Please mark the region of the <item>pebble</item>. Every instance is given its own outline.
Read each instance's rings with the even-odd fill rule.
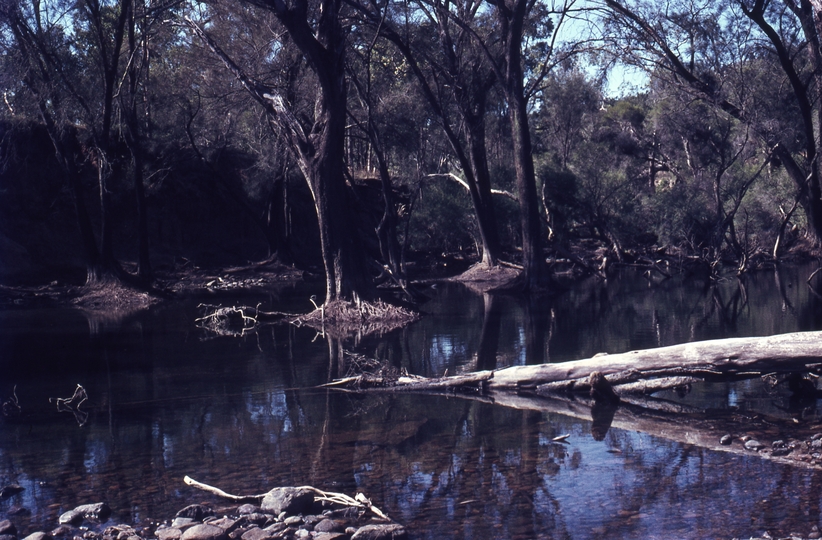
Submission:
[[[269,493],[268,502],[260,506],[245,504],[218,518],[208,506],[195,504],[187,506],[178,512],[175,517],[161,524],[136,530],[125,524],[105,526],[105,521],[111,514],[111,509],[104,503],[82,505],[60,515],[60,525],[50,532],[35,531],[23,539],[11,519],[0,520],[0,540],[50,540],[54,538],[69,540],[274,540],[284,539],[315,540],[400,540],[409,538],[403,525],[381,522],[373,515],[358,508],[327,503],[314,503],[314,490],[300,488],[278,488]],[[307,499],[306,494],[310,494],[311,500]]]
[[[749,439],[744,443],[744,447],[749,450],[756,451],[757,451],[765,447],[765,445],[754,439]]]

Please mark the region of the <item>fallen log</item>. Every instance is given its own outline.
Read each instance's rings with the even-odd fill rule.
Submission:
[[[488,383],[488,389],[492,391],[535,389],[542,384],[567,381],[571,389],[586,382],[593,372],[599,372],[611,378],[634,379],[676,376],[686,376],[706,378],[726,376],[751,376],[755,374],[816,370],[822,366],[822,332],[799,332],[765,337],[732,338],[695,342],[616,354],[598,355],[588,359],[552,364],[544,364],[532,366],[515,366],[495,371],[493,377]],[[623,377],[632,373],[634,377]]]
[[[822,423],[770,418],[748,413],[702,411],[686,405],[646,396],[662,389],[674,388],[708,379],[733,380],[760,376],[777,384],[786,382],[793,393],[818,396],[815,383],[801,374],[822,371],[822,332],[801,332],[764,337],[718,339],[616,354],[602,354],[586,359],[561,363],[514,367],[432,379],[416,376],[398,376],[390,385],[367,390],[413,392],[428,394],[454,393],[465,398],[512,408],[552,412],[592,421],[591,434],[600,441],[611,427],[642,432],[684,444],[743,455],[754,455],[780,463],[812,469],[822,469],[822,447],[816,439],[822,439]],[[742,436],[760,440],[763,444],[753,449]],[[609,394],[609,386],[618,397]]]
[[[790,333],[766,337],[732,338],[695,342],[616,354],[598,354],[591,358],[560,363],[510,367],[493,371],[484,371],[448,377],[430,378],[415,376],[400,377],[387,384],[368,384],[376,390],[422,392],[435,391],[466,392],[492,395],[505,392],[546,394],[590,392],[591,374],[602,374],[618,395],[632,392],[649,393],[707,379],[728,379],[758,376],[762,374],[819,371],[822,367],[822,331]],[[347,381],[336,381],[330,385],[358,388],[358,378],[352,378]],[[633,384],[643,380],[649,382]]]

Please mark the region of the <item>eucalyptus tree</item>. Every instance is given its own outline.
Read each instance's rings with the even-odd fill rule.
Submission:
[[[323,0],[311,4],[306,0],[255,0],[252,4],[274,15],[289,39],[304,57],[314,76],[314,106],[312,111],[295,111],[280,88],[265,84],[249,76],[220,46],[196,20],[186,18],[188,27],[205,42],[271,117],[279,124],[312,194],[319,226],[321,248],[326,280],[326,313],[339,302],[359,304],[374,297],[374,289],[366,268],[363,247],[354,227],[353,204],[345,179],[345,144],[347,109],[347,83],[345,71],[345,60],[348,29],[343,25],[341,0]],[[276,55],[278,46],[271,52]]]
[[[496,76],[478,45],[472,38],[466,25],[484,25],[487,29],[490,22],[481,12],[482,3],[474,0],[382,3],[376,1],[364,2],[349,0],[361,17],[383,37],[392,43],[402,55],[409,71],[416,80],[423,98],[429,105],[455,157],[473,206],[481,248],[481,262],[487,266],[496,266],[501,254],[498,225],[492,197],[491,179],[488,164],[485,129],[486,105]]]
[[[113,224],[116,218],[111,209],[111,194],[114,184],[122,181],[127,172],[118,148],[120,141],[117,125],[119,117],[133,118],[148,52],[145,47],[150,19],[155,20],[164,9],[143,3],[138,6],[131,0],[121,0],[111,3],[89,0],[68,4],[57,1],[4,2],[0,11],[1,21],[12,37],[9,54],[18,59],[19,76],[24,88],[37,102],[39,116],[49,132],[57,158],[71,187],[87,261],[87,282],[93,282],[105,277],[129,278],[114,256]],[[134,180],[139,220],[139,276],[144,286],[150,281],[145,206],[142,188],[139,123],[129,121],[129,146],[134,152]],[[86,203],[81,177],[85,163],[91,163],[97,174],[99,230],[96,236]],[[133,105],[120,108],[130,98]],[[118,94],[124,101],[118,103]]]
[[[810,0],[793,1],[739,0],[729,3],[676,1],[663,4],[641,1],[604,0],[601,5],[605,15],[606,32],[622,62],[641,67],[656,77],[664,78],[731,117],[749,126],[775,158],[771,163],[780,165],[793,182],[807,221],[806,237],[816,249],[822,247],[822,193],[818,155],[822,147],[820,124],[822,117],[822,55],[819,48],[822,7]],[[782,115],[786,105],[795,111],[794,126],[784,123]],[[766,82],[756,75],[769,64],[780,66],[777,71],[767,68],[772,75]]]

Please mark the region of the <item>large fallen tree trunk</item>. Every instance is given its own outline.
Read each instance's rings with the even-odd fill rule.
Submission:
[[[569,392],[589,392],[591,379],[602,375],[617,394],[632,393],[650,393],[666,388],[681,386],[699,380],[717,378],[725,379],[751,377],[769,373],[782,373],[815,371],[822,368],[822,332],[800,332],[767,337],[733,338],[696,342],[616,354],[600,354],[588,359],[551,364],[510,367],[494,371],[482,371],[474,373],[433,379],[416,376],[393,377],[390,381],[379,381],[372,377],[352,377],[332,383],[328,386],[373,387],[394,391],[463,391],[492,395],[498,393],[522,392],[546,395]]]
[[[610,427],[642,432],[684,444],[733,453],[755,455],[781,463],[816,469],[822,468],[822,424],[817,417],[770,418],[751,412],[702,410],[678,403],[645,396],[661,389],[681,386],[708,379],[728,380],[761,376],[770,384],[786,382],[794,395],[814,404],[820,394],[813,380],[805,374],[822,371],[822,332],[803,332],[756,338],[735,338],[705,341],[611,355],[603,354],[587,359],[554,364],[519,366],[434,379],[405,375],[383,380],[373,375],[350,377],[325,385],[344,388],[431,393],[453,392],[467,398],[512,408],[553,412],[592,421],[591,430],[595,438],[602,439]]]

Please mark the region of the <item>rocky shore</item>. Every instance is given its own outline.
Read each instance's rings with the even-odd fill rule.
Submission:
[[[112,511],[105,502],[82,505],[61,515],[54,529],[47,531],[37,531],[21,537],[14,523],[10,519],[0,520],[0,540],[253,540],[404,540],[408,538],[405,527],[379,516],[366,505],[353,506],[336,501],[332,498],[317,496],[317,491],[310,488],[281,487],[273,489],[265,495],[259,505],[247,503],[221,510],[219,516],[211,507],[201,504],[193,504],[182,509],[171,520],[149,527],[134,527],[130,525],[108,523]]]

